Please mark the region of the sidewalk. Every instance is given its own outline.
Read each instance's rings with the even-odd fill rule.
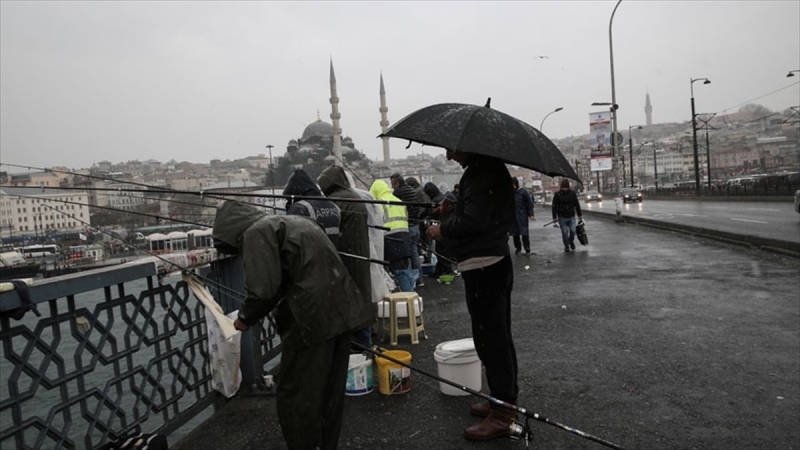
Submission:
[[[630,449],[798,449],[800,413],[800,315],[797,300],[800,289],[800,270],[796,259],[717,242],[593,217],[587,226],[589,245],[564,254],[558,230],[535,221],[531,227],[532,255],[514,256],[515,280],[512,315],[519,365],[520,407]],[[462,438],[463,428],[479,421],[467,412],[475,397],[449,397],[440,393],[437,381],[413,372],[410,393],[386,397],[376,391],[366,396],[347,398],[339,449],[524,449],[525,443],[504,438],[472,443]],[[273,396],[239,396],[179,443],[172,442],[172,449],[284,449]],[[418,291],[423,298],[427,339],[414,346],[403,336],[398,348],[411,352],[413,366],[437,374],[433,353],[437,343],[471,337],[461,278],[449,286],[430,280]],[[600,449],[604,446],[539,421],[530,421],[534,434],[533,449]]]

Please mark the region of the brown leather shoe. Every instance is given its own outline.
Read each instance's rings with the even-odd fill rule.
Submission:
[[[464,438],[472,440],[486,440],[510,435],[510,427],[515,421],[517,415],[515,410],[500,407],[498,408],[491,408],[488,416],[480,423],[466,428],[464,432]]]
[[[491,407],[489,402],[481,402],[475,403],[470,405],[470,414],[479,417],[483,418],[488,416],[490,411]]]

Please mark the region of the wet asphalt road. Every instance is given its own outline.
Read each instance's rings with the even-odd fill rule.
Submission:
[[[645,198],[642,202],[624,204],[622,210],[623,215],[648,219],[669,223],[716,229],[720,231],[767,238],[787,240],[796,244],[800,243],[800,214],[795,212],[792,201],[751,201],[745,202],[665,200]],[[582,208],[589,211],[597,211],[615,215],[615,204],[613,198],[603,202],[581,203]]]
[[[564,254],[558,230],[536,221],[530,228],[534,254],[515,256],[513,327],[519,362],[520,407],[630,449],[800,449],[800,265],[798,259],[637,225],[586,216],[589,245]],[[377,393],[347,399],[340,449],[524,449],[525,443],[504,438],[483,442],[464,441],[463,428],[479,421],[467,413],[472,397],[452,397],[441,394],[436,381],[414,372],[410,393],[390,397]],[[276,417],[274,396],[240,396],[172,449],[215,449],[284,448]],[[434,347],[440,342],[471,337],[461,280],[450,285],[442,285],[430,280],[419,291],[424,299],[424,315],[428,338],[413,346],[405,336],[398,347],[412,352],[413,365],[435,374]],[[601,449],[605,447],[550,425],[532,421],[533,449]]]

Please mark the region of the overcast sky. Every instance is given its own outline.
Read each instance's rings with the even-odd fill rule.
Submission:
[[[334,59],[343,133],[373,160],[381,160],[379,97],[379,74],[383,72],[391,124],[424,105],[446,102],[482,104],[492,96],[492,106],[538,127],[545,116],[559,106],[565,109],[548,117],[542,130],[553,139],[589,133],[590,103],[611,100],[608,27],[615,1],[511,2],[63,2],[1,1],[0,6],[0,162],[37,166],[52,165],[83,168],[103,160],[115,162],[152,159],[207,163],[212,158],[233,159],[267,152],[264,145],[273,144],[273,157],[284,153],[288,140],[298,137],[318,113],[330,123],[329,62]],[[713,84],[694,83],[697,112],[733,112],[750,101],[778,111],[800,104],[799,76],[786,78],[788,71],[800,69],[800,1],[627,1],[621,2],[613,22],[613,44],[619,129],[644,123],[645,93],[650,92],[654,123],[690,121],[690,78],[709,77]],[[406,150],[404,141],[391,140],[393,158],[420,152],[416,145]]]

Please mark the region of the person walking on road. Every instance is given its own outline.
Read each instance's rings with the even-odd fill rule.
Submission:
[[[529,221],[535,221],[534,212],[534,204],[529,192],[525,189],[519,187],[519,181],[516,177],[512,177],[512,183],[514,188],[515,206],[515,220],[512,229],[512,236],[516,255],[520,254],[523,247],[527,255],[531,252],[529,232]]]
[[[562,240],[565,252],[574,251],[576,247],[574,242],[576,234],[576,213],[578,220],[582,220],[582,214],[579,200],[575,191],[570,189],[570,181],[565,178],[561,180],[560,189],[554,196],[552,202],[552,213],[553,221],[557,220],[562,234]]]
[[[465,169],[459,184],[460,192],[454,213],[437,225],[430,226],[427,233],[432,239],[451,238],[455,256],[464,281],[466,301],[471,320],[473,338],[477,354],[484,366],[491,396],[508,403],[515,404],[519,393],[517,378],[517,357],[511,330],[511,294],[513,286],[513,270],[507,238],[514,220],[514,196],[510,175],[503,161],[494,157],[448,149],[446,158],[457,160]],[[471,414],[484,418],[481,423],[465,428],[464,437],[471,440],[485,440],[509,435],[510,425],[516,421],[516,411],[498,405],[481,402],[470,406]]]
[[[365,307],[357,287],[345,268],[333,244],[323,230],[313,219],[297,215],[268,215],[252,205],[228,200],[217,212],[213,228],[214,245],[221,253],[240,254],[243,266],[247,296],[233,325],[237,330],[246,331],[272,311],[281,339],[282,349],[276,401],[279,421],[287,447],[291,449],[337,449],[343,417],[344,397],[349,358],[349,346],[353,331],[369,324],[373,318],[372,311]]]

